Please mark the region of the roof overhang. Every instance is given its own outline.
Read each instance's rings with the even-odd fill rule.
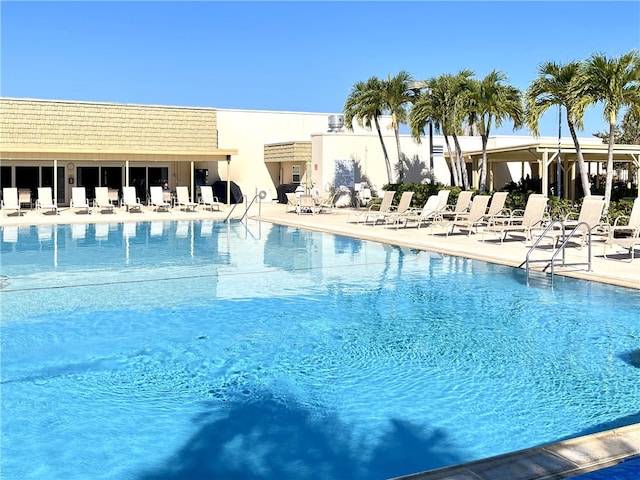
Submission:
[[[519,162],[538,161],[546,158],[550,160],[555,158],[559,152],[564,160],[577,159],[576,146],[572,143],[538,143],[491,148],[487,149],[487,161],[492,162]],[[631,162],[637,164],[640,160],[640,145],[632,145],[614,144],[613,149],[614,162]],[[588,143],[580,146],[585,162],[595,162],[606,161],[609,148],[607,144]],[[482,150],[475,151],[463,152],[463,157],[470,160],[482,158]],[[444,152],[445,157],[449,157],[449,152]]]
[[[194,161],[229,161],[233,155],[238,155],[238,149],[227,149],[180,151],[141,149],[96,149],[92,148],[78,149],[36,146],[30,147],[13,147],[1,146],[0,156],[1,160],[75,160],[82,159],[90,161],[144,161],[148,162],[161,161],[187,162]]]

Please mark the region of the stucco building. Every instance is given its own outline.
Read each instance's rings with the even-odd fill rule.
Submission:
[[[127,185],[135,185],[139,197],[145,201],[149,187],[166,181],[173,187],[187,184],[192,195],[197,194],[197,185],[230,180],[236,183],[250,200],[259,190],[275,200],[278,185],[300,183],[326,191],[337,186],[365,182],[377,192],[389,181],[378,133],[356,126],[352,132],[340,127],[340,113],[281,112],[13,98],[0,98],[0,186],[30,189],[34,199],[38,186],[52,186],[59,205],[69,205],[72,186],[86,186],[89,198],[95,186],[106,186],[116,191]],[[526,175],[542,176],[545,190],[555,180],[553,163],[557,157],[557,139],[510,136],[497,136],[490,139],[489,186],[497,189]],[[451,183],[443,136],[433,136],[433,169],[430,165],[429,140],[418,143],[409,135],[401,135],[401,148],[406,160],[399,170],[396,145],[389,117],[382,117],[382,133],[394,171],[394,180],[401,174],[405,182],[421,183],[433,179],[444,184]],[[460,137],[470,178],[477,182],[474,174],[481,150],[480,137]],[[597,138],[583,138],[582,143],[595,174],[599,163],[606,160],[606,146]],[[562,139],[562,156],[567,192],[571,192],[575,177],[573,146],[569,139]],[[636,146],[620,146],[617,156],[637,165],[640,151]]]

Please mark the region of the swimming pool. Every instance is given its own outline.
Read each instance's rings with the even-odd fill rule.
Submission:
[[[527,286],[522,270],[298,229],[255,222],[227,224],[203,221],[2,228],[2,394],[1,403],[2,477],[8,479],[111,479],[294,478],[359,479],[386,478],[477,459],[640,421],[640,371],[634,354],[640,346],[640,291],[558,278],[555,286]]]

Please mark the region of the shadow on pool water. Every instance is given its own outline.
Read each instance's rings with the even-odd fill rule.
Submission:
[[[197,420],[201,427],[162,467],[140,474],[139,480],[161,480],[231,478],[254,479],[382,479],[426,470],[460,462],[443,431],[433,431],[426,435],[422,434],[422,428],[404,420],[392,420],[387,431],[373,448],[360,445],[347,426],[334,417],[316,418],[308,408],[298,404],[284,403],[271,398],[247,402],[233,402],[225,408],[226,416],[220,419],[220,413],[207,415]]]

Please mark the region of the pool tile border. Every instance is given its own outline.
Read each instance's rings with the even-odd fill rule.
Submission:
[[[527,449],[458,465],[397,477],[393,480],[560,480],[615,465],[627,459],[640,455],[640,423],[546,445]]]

